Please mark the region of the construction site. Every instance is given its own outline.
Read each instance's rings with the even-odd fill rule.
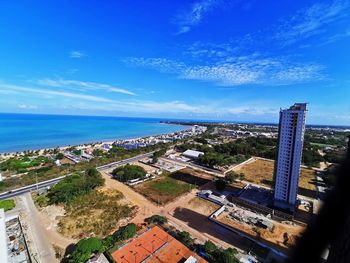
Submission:
[[[22,230],[22,226],[21,225],[18,217],[9,220],[5,222],[7,239],[8,257],[8,261],[12,263],[28,263],[32,262],[29,255],[28,250],[27,244]]]

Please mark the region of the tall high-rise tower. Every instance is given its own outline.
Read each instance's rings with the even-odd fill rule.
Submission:
[[[278,138],[279,142],[277,158],[275,168],[275,175],[274,204],[276,207],[289,210],[293,212],[297,198],[298,186],[303,146],[305,127],[306,103],[296,103],[288,109],[280,110],[279,130],[279,134]]]

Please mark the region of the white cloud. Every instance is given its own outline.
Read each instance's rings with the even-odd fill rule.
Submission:
[[[86,56],[83,52],[79,51],[70,51],[69,53],[69,57],[72,58],[81,58]]]
[[[162,58],[128,58],[126,62],[130,65],[154,69],[164,73],[171,73],[176,74],[179,78],[193,80],[212,82],[218,85],[227,86],[236,86],[250,84],[261,84],[265,85],[269,84],[273,85],[280,84],[291,84],[301,82],[321,80],[325,78],[322,73],[323,66],[315,63],[300,63],[288,61],[283,58],[279,58],[263,57],[258,54],[253,54],[249,56],[227,57],[220,61],[209,65],[195,65],[191,66],[184,63]]]
[[[336,0],[326,3],[317,3],[306,9],[301,10],[297,12],[294,16],[290,17],[283,22],[277,29],[277,31],[274,37],[275,39],[281,41],[285,45],[293,43],[301,39],[304,39],[327,31],[327,27],[333,24],[343,18],[348,16],[349,5],[347,1]]]
[[[48,108],[57,108],[69,111],[81,110],[98,113],[107,113],[111,115],[123,113],[142,114],[179,114],[203,116],[240,116],[253,115],[276,114],[279,109],[273,109],[260,106],[241,106],[233,107],[223,106],[225,104],[216,100],[190,104],[189,102],[175,100],[171,101],[126,100],[114,100],[101,97],[82,94],[49,90],[41,88],[28,87],[9,84],[4,83],[0,83],[0,89],[18,92],[19,96],[23,96],[23,103],[17,104],[17,107],[23,110],[32,110],[40,107],[42,111]],[[50,99],[49,104],[45,103],[43,98]],[[66,98],[72,100],[63,100],[58,97]],[[40,103],[42,98],[43,105]],[[34,98],[35,104],[33,102]]]
[[[36,109],[39,107],[35,105],[20,104],[16,105],[19,107],[17,108],[24,109]]]
[[[190,7],[190,8],[180,13],[176,16],[175,21],[179,28],[177,34],[180,34],[185,33],[190,31],[192,27],[200,23],[204,16],[206,14],[214,8],[218,6],[222,1],[218,0],[201,0],[194,2]]]
[[[3,90],[15,91],[23,93],[32,93],[41,95],[46,96],[56,96],[82,100],[98,102],[113,102],[113,100],[97,96],[88,95],[69,92],[61,91],[56,91],[38,88],[26,87],[8,84],[0,83],[0,88],[5,89]]]
[[[279,109],[277,108],[269,108],[259,107],[261,108],[255,107],[250,107],[244,106],[242,107],[228,108],[226,111],[227,114],[238,115],[243,115],[241,114],[248,115],[257,115],[274,114],[278,115]]]
[[[40,85],[55,87],[60,87],[77,88],[81,91],[92,90],[101,90],[105,91],[110,92],[120,93],[128,95],[136,95],[136,94],[128,90],[106,84],[93,82],[87,82],[74,80],[56,79],[52,79],[46,78],[48,79],[41,79],[36,82]]]

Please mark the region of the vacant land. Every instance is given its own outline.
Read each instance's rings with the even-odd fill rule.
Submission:
[[[124,196],[118,190],[105,189],[95,190],[86,195],[80,196],[64,206],[66,212],[64,217],[58,222],[59,232],[68,237],[77,238],[81,238],[93,236],[101,237],[107,235],[116,230],[123,220],[127,220],[134,216],[136,211],[136,207],[125,204]]]
[[[168,203],[172,201],[183,194],[188,192],[194,187],[191,184],[178,180],[174,178],[169,175],[164,175],[159,178],[143,183],[134,187],[135,190],[144,195],[150,200],[158,204],[163,205]]]
[[[267,243],[279,246],[279,247],[288,248],[293,246],[306,228],[296,225],[290,225],[274,222],[274,226],[272,230],[265,229],[253,226],[236,220],[230,217],[229,212],[223,212],[216,220],[232,228],[245,233],[246,234],[254,237],[254,238],[263,240]]]
[[[189,203],[185,205],[187,209],[189,209],[205,216],[209,216],[220,208],[220,206],[214,203],[207,200],[203,199],[199,197],[195,197],[188,202]]]
[[[190,168],[186,168],[179,170],[169,175],[173,178],[190,184],[196,186],[201,186],[213,180],[213,176],[204,172],[195,170]]]
[[[141,167],[148,173],[153,174],[156,170],[157,168],[154,167],[138,161],[136,162],[131,163],[132,165],[136,165]]]
[[[15,201],[13,199],[10,199],[6,200],[1,200],[0,203],[0,209],[4,209],[6,211],[12,210],[15,206]]]
[[[236,172],[244,173],[245,177],[245,180],[249,181],[253,183],[273,187],[273,179],[274,165],[274,161],[258,159],[245,165]],[[317,193],[316,192],[315,178],[316,174],[312,169],[301,168],[301,172],[299,180],[299,194],[311,197],[315,197]]]

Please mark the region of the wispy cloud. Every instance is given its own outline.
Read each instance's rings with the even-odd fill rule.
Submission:
[[[114,102],[114,101],[103,97],[90,95],[76,93],[61,91],[57,91],[40,88],[27,87],[15,85],[10,84],[0,83],[0,88],[4,90],[22,92],[20,93],[29,94],[36,94],[48,96],[56,96],[75,99],[90,101],[97,102]]]
[[[154,69],[164,73],[171,73],[176,74],[178,78],[211,82],[223,86],[236,86],[250,84],[270,84],[274,85],[279,84],[291,84],[301,82],[320,80],[325,78],[322,72],[323,66],[315,63],[303,63],[292,62],[282,58],[263,57],[258,54],[253,54],[249,56],[228,57],[218,62],[208,65],[187,65],[184,63],[162,58],[130,58],[126,60],[129,65]]]
[[[135,100],[133,101],[119,101],[114,103],[89,105],[87,104],[76,104],[72,105],[77,109],[86,110],[98,110],[110,114],[117,112],[123,112],[136,114],[183,114],[193,116],[193,115],[200,116],[228,116],[226,117],[235,116],[257,116],[273,114],[277,116],[278,108],[271,108],[260,106],[248,106],[226,107],[215,101],[208,101],[204,104],[189,104],[183,101],[155,101]]]
[[[16,105],[18,106],[18,108],[27,110],[28,109],[38,109],[38,106],[36,105],[20,104]]]
[[[76,50],[74,51],[70,51],[69,53],[69,57],[72,58],[81,58],[86,56],[82,51],[78,51]]]
[[[301,39],[309,38],[310,37],[327,31],[327,27],[344,18],[348,17],[349,5],[348,1],[339,0],[335,0],[327,3],[317,3],[308,8],[299,11],[293,16],[286,19],[282,23],[277,29],[274,38],[280,41],[285,45],[297,42]]]
[[[198,25],[206,14],[210,11],[215,8],[221,3],[224,2],[221,0],[200,0],[195,2],[190,6],[191,7],[181,12],[175,17],[175,22],[178,26],[178,30],[177,34],[182,34],[188,32],[192,29],[193,26]]]
[[[119,93],[129,95],[136,95],[135,93],[125,89],[107,84],[92,82],[88,82],[75,80],[57,79],[53,79],[48,78],[44,79],[37,80],[37,84],[45,86],[56,87],[63,87],[76,89],[77,87],[80,91],[95,90],[103,90],[103,91]]]
[[[42,110],[48,107],[46,104],[41,105],[40,102],[41,99],[49,100],[49,109],[61,109],[67,111],[72,110],[93,111],[97,113],[112,115],[121,113],[144,114],[152,115],[157,114],[184,114],[190,116],[194,115],[201,116],[236,116],[274,114],[279,110],[254,105],[250,106],[245,105],[234,107],[229,107],[216,100],[201,102],[203,103],[190,103],[183,101],[176,100],[168,101],[140,100],[135,99],[127,100],[115,100],[102,97],[70,92],[55,91],[47,89],[9,84],[7,83],[0,83],[0,90],[7,91],[18,92],[18,98],[22,100],[16,107],[24,111],[35,110],[39,108],[38,104]]]

